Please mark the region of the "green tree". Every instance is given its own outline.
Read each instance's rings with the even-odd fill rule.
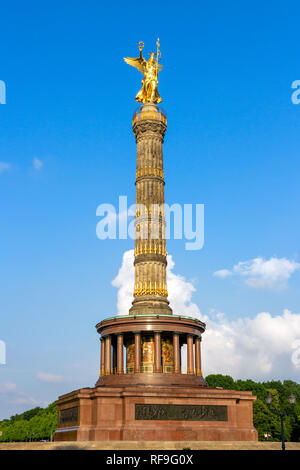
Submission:
[[[208,375],[205,379],[209,386],[213,388],[220,387],[224,389],[235,389],[235,383],[232,377],[228,375],[216,374],[210,374],[212,375]]]
[[[264,440],[264,434],[270,432],[272,441],[281,441],[281,430],[280,417],[271,412],[271,408],[278,411],[286,409],[290,409],[291,413],[284,417],[284,424],[285,440],[300,441],[300,384],[289,380],[283,382],[279,381],[257,382],[249,379],[245,380],[238,380],[234,381],[229,375],[213,374],[206,377],[206,381],[210,387],[221,387],[228,390],[252,391],[253,395],[258,398],[253,405],[253,419],[254,425],[258,432],[259,440]],[[272,396],[272,404],[269,409],[265,400],[268,390]],[[296,397],[296,404],[293,409],[290,404],[289,399],[291,393],[294,393]]]
[[[4,420],[0,422],[0,431],[2,431],[2,435],[0,437],[0,441],[9,442],[16,441],[14,442],[33,440],[50,440],[54,433],[57,427],[58,412],[56,404],[50,404],[46,409],[36,408],[27,411],[19,415],[15,415],[9,420]]]

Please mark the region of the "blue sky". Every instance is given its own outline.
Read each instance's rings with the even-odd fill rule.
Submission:
[[[252,288],[242,275],[215,276],[216,272],[256,258],[288,260],[299,264],[300,206],[299,183],[299,141],[300,105],[291,104],[292,82],[300,78],[299,53],[299,2],[293,2],[195,2],[136,2],[62,1],[48,2],[11,2],[1,6],[1,51],[0,80],[5,81],[7,89],[6,105],[0,105],[0,161],[8,166],[0,168],[0,339],[7,345],[7,365],[0,365],[0,418],[54,400],[59,395],[82,386],[91,386],[96,382],[99,365],[99,343],[94,324],[117,312],[117,289],[110,284],[119,271],[124,251],[133,248],[133,240],[101,241],[96,237],[96,207],[103,202],[117,204],[119,195],[126,195],[133,204],[136,149],[131,127],[131,116],[137,105],[134,98],[140,86],[141,74],[124,63],[123,56],[137,56],[137,43],[144,40],[146,53],[154,48],[159,35],[164,68],[160,75],[159,91],[168,115],[168,129],[164,148],[167,203],[205,203],[205,246],[197,252],[184,250],[184,241],[172,240],[167,245],[175,263],[173,270],[195,286],[193,299],[204,316],[223,311],[231,323],[245,317],[255,319],[259,312],[268,312],[274,317],[282,314],[284,308],[299,315],[300,292],[299,288],[300,270],[296,269],[289,275],[284,287]],[[285,377],[284,369],[272,368],[273,377],[299,379],[299,368]]]

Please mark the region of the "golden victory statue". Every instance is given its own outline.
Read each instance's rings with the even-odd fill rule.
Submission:
[[[157,54],[150,52],[150,57],[148,61],[143,57],[142,52],[144,46],[144,42],[139,42],[140,57],[136,58],[132,58],[128,57],[124,58],[125,62],[130,65],[137,68],[144,76],[142,83],[142,87],[136,96],[135,100],[141,103],[154,103],[156,104],[162,102],[162,98],[160,96],[158,92],[158,73],[162,70],[162,65],[158,63],[161,56],[159,48],[159,37],[157,43]]]

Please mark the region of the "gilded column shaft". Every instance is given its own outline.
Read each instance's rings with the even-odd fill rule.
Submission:
[[[145,313],[152,309],[152,313],[165,314],[171,314],[173,310],[169,307],[166,274],[167,258],[165,234],[164,197],[163,146],[164,137],[167,126],[166,118],[154,104],[148,104],[141,107],[140,111],[135,115],[133,122],[133,130],[137,144],[136,196],[135,243],[135,277],[133,306],[130,310],[130,314],[139,313]]]

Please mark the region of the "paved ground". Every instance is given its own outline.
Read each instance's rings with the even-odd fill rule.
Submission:
[[[37,442],[15,443],[0,443],[0,451],[5,450],[181,450],[185,449],[192,450],[281,450],[281,442],[242,442],[232,441],[228,442],[206,441],[173,441],[169,442],[149,441],[140,442],[136,441],[84,441],[82,442]],[[300,442],[286,442],[286,450],[300,450]]]

